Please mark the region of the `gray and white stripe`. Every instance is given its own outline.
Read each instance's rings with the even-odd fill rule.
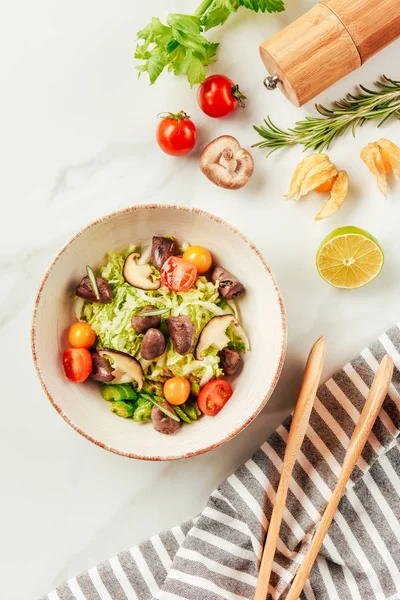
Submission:
[[[400,328],[399,324],[387,332],[319,389],[309,427],[293,473],[272,573],[268,600],[278,600],[286,595],[337,480],[346,449],[380,360],[386,352],[393,357],[395,365],[393,383],[364,451],[356,467],[302,595],[302,600],[400,600]],[[269,438],[255,455],[218,487],[199,517],[154,537],[61,585],[42,600],[245,600],[253,598],[262,547],[276,494],[291,418],[289,417]]]

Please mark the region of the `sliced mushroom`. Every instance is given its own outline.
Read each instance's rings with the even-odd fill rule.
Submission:
[[[141,390],[143,386],[144,376],[142,368],[139,362],[133,357],[123,352],[107,348],[98,348],[99,355],[104,358],[111,359],[115,366],[112,373],[115,380],[119,381],[127,375],[133,381],[137,382],[137,391]]]
[[[232,350],[226,347],[219,353],[220,359],[220,365],[223,370],[225,375],[228,376],[234,375],[240,367],[242,363],[242,358],[240,354],[237,350]]]
[[[181,427],[181,423],[174,420],[170,417],[164,414],[157,406],[153,406],[151,413],[151,417],[153,425],[156,431],[167,435],[176,433]],[[170,406],[166,401],[161,405],[169,410],[174,413],[174,408]]]
[[[197,360],[203,360],[203,354],[208,348],[213,347],[221,351],[227,346],[230,340],[226,334],[226,330],[231,324],[238,326],[239,324],[233,315],[229,314],[214,317],[206,324],[201,333],[195,351],[195,356]]]
[[[196,330],[192,321],[189,316],[183,315],[175,317],[169,317],[165,320],[175,349],[178,354],[185,355],[189,353],[193,346]]]
[[[220,294],[222,298],[226,300],[230,300],[239,296],[244,293],[245,289],[243,285],[230,273],[222,267],[215,267],[211,274],[211,279],[215,286],[218,282],[218,289]]]
[[[162,332],[154,328],[150,328],[145,334],[141,346],[141,357],[145,360],[151,361],[160,356],[164,353],[166,346],[166,341],[164,336]]]
[[[152,264],[156,267],[156,269],[160,270],[165,261],[169,258],[177,253],[177,249],[176,244],[174,240],[169,238],[158,236],[153,236],[152,241],[151,260]]]
[[[150,264],[139,265],[136,261],[140,258],[140,253],[133,252],[126,257],[123,269],[123,277],[128,284],[139,289],[148,290],[157,290],[160,286],[160,280],[158,279],[154,282],[150,281],[149,277],[153,273]]]
[[[92,351],[92,371],[90,376],[93,380],[106,383],[111,381],[114,379],[113,370],[110,364],[109,360],[101,356],[97,351]]]
[[[157,310],[156,307],[157,306],[149,305],[144,307],[132,316],[131,321],[132,326],[135,331],[139,333],[145,333],[151,328],[159,328],[161,323],[161,315],[149,316],[145,316],[146,312]]]
[[[84,276],[76,289],[76,295],[81,298],[82,298],[91,302],[95,302],[103,304],[107,304],[111,302],[113,298],[113,294],[111,288],[109,284],[106,280],[96,276],[96,279],[99,291],[100,297],[99,299],[97,298],[92,285],[88,276]]]
[[[221,187],[229,189],[238,189],[246,185],[254,170],[254,162],[250,153],[240,146],[239,142],[232,136],[220,136],[208,144],[201,154],[200,161],[200,167],[202,171],[210,181]]]

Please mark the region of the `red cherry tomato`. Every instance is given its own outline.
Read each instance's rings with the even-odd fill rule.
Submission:
[[[162,150],[169,155],[181,156],[186,154],[195,146],[197,134],[196,127],[189,117],[183,110],[176,114],[170,113],[162,115],[157,127],[156,134],[156,138],[159,145]]]
[[[67,348],[63,354],[63,364],[66,377],[71,381],[79,383],[85,381],[89,376],[92,370],[92,357],[88,349],[84,348]]]
[[[246,97],[240,91],[238,86],[234,84],[232,80],[225,76],[221,75],[212,75],[203,82],[198,89],[197,97],[199,106],[204,113],[213,118],[223,118],[235,111],[239,104],[244,108]]]
[[[214,416],[220,412],[220,411],[233,394],[233,390],[228,382],[222,379],[215,379],[206,384],[201,390],[198,396],[198,405],[200,409],[205,415]]]
[[[165,261],[161,269],[161,278],[163,285],[176,292],[187,291],[194,285],[197,277],[197,271],[196,266],[192,263],[179,257],[172,256]]]

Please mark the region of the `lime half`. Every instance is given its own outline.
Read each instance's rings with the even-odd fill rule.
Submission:
[[[383,267],[384,259],[384,254],[377,240],[369,233],[357,227],[349,226],[336,229],[324,239],[319,248],[316,259],[317,268],[320,276],[334,287],[346,289],[355,289],[367,284],[377,277]]]

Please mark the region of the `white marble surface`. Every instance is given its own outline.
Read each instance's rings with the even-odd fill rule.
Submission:
[[[0,424],[0,530],[1,600],[21,600],[38,598],[61,581],[161,529],[193,516],[202,508],[210,491],[254,450],[288,412],[294,400],[305,354],[317,335],[326,334],[329,346],[325,375],[330,374],[399,317],[399,187],[393,184],[390,198],[385,202],[358,156],[364,144],[379,137],[374,126],[365,126],[354,141],[349,135],[332,147],[331,158],[350,173],[351,191],[345,206],[329,222],[312,223],[320,201],[312,197],[296,206],[283,200],[290,175],[301,156],[299,148],[283,152],[266,161],[263,152],[254,150],[256,173],[247,187],[236,193],[213,187],[198,171],[198,150],[185,159],[174,159],[161,153],[153,140],[156,116],[160,111],[185,109],[193,117],[200,131],[198,147],[221,133],[234,134],[248,148],[257,138],[250,125],[261,122],[268,111],[283,127],[314,110],[312,105],[296,110],[279,93],[269,94],[262,87],[264,69],[258,57],[257,44],[312,6],[313,0],[287,0],[288,11],[280,16],[256,15],[244,10],[216,33],[223,41],[216,70],[229,74],[249,96],[248,108],[225,121],[211,121],[197,109],[195,94],[184,81],[165,74],[153,88],[136,79],[132,58],[135,34],[154,15],[165,16],[167,11],[190,12],[197,3],[193,0],[154,0],[80,1],[22,0],[5,6],[1,27],[1,130],[2,164],[0,181],[2,212],[0,241],[2,405]],[[286,304],[289,327],[289,349],[283,376],[269,405],[252,426],[226,446],[204,456],[172,464],[146,464],[111,455],[81,438],[57,415],[40,388],[32,364],[29,339],[32,302],[44,270],[59,247],[86,223],[104,214],[134,203],[175,202],[205,208],[235,224],[260,247],[277,276]],[[319,279],[314,266],[315,253],[322,238],[336,226],[355,223],[377,235],[386,253],[386,267],[377,281],[365,289],[348,293],[333,290]],[[400,43],[395,44],[318,98],[325,103],[340,96],[359,82],[370,83],[381,73],[400,79],[398,61]],[[400,143],[399,123],[394,122],[383,127],[383,134]]]

